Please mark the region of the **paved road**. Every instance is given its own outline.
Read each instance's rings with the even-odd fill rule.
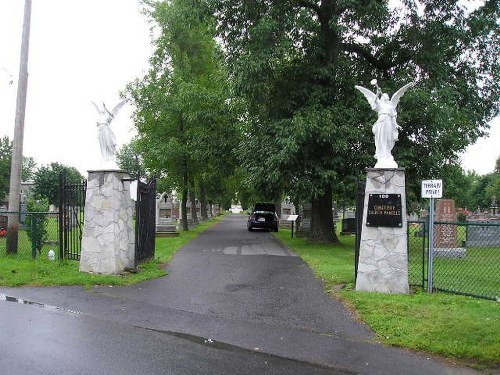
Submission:
[[[187,356],[163,350],[151,357],[146,354],[159,349],[155,343],[164,343],[171,348],[182,339],[181,351],[195,352],[193,366],[212,367],[222,374],[245,373],[292,373],[286,364],[295,363],[301,374],[314,373],[411,374],[469,374],[476,373],[469,369],[454,367],[434,359],[378,344],[372,332],[359,322],[338,302],[325,295],[322,286],[302,260],[276,241],[270,232],[246,231],[244,215],[228,215],[222,222],[205,232],[178,252],[168,268],[169,276],[122,288],[99,287],[86,291],[79,287],[0,289],[0,293],[60,307],[58,311],[65,323],[58,332],[72,331],[72,320],[83,321],[91,334],[84,337],[92,338],[97,331],[96,348],[110,348],[111,343],[107,341],[114,331],[123,332],[124,338],[116,338],[119,343],[129,343],[136,339],[147,344],[144,353],[153,367],[165,363],[163,359],[171,356],[179,358],[167,373],[180,374],[197,372],[182,372],[182,364]],[[262,366],[262,359],[256,354],[275,359],[272,366]],[[47,310],[39,307],[14,304],[17,308]],[[123,360],[132,364],[139,360],[136,354]],[[232,352],[233,357],[221,356],[219,350]],[[78,340],[78,329],[69,341]],[[7,339],[0,329],[0,343]],[[5,304],[0,301],[1,315]],[[241,368],[242,373],[230,369]],[[0,358],[0,368],[5,360]],[[97,354],[91,351],[87,357]],[[76,314],[67,311],[81,312]]]

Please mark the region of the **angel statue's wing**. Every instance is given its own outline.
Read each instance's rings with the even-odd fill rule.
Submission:
[[[374,110],[376,110],[376,107],[375,102],[377,98],[376,94],[374,93],[370,90],[364,87],[356,85],[355,88],[359,90],[365,97],[368,101],[370,105],[370,107]]]
[[[112,109],[111,113],[113,117],[116,116],[116,115],[123,105],[128,102],[128,99],[125,99],[121,101]]]
[[[410,82],[402,87],[394,93],[391,99],[391,103],[394,109],[396,109],[400,99],[409,88],[413,87],[416,83],[417,82]]]
[[[100,112],[101,114],[101,111],[95,102],[91,101],[91,102],[94,106],[99,114]]]

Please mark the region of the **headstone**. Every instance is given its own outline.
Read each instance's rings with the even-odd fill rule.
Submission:
[[[459,246],[457,234],[457,214],[455,206],[455,201],[452,199],[439,199],[437,203],[435,220],[434,231],[434,257],[453,258],[460,258],[466,256],[466,249]],[[453,224],[443,224],[438,222],[450,222]]]
[[[409,293],[408,277],[407,230],[405,180],[404,169],[377,169],[367,169],[367,175],[359,256],[358,270],[356,281],[356,290],[389,293]]]
[[[130,196],[130,177],[126,172],[118,170],[100,170],[98,171],[89,171],[85,204],[85,216],[82,240],[82,246],[80,262],[80,272],[86,272],[104,274],[118,274],[126,270],[135,268],[135,234],[133,222],[133,215],[134,203]]]
[[[300,213],[300,224],[298,230],[300,232],[310,232],[312,213],[312,204],[308,202],[309,203],[304,203],[304,204]]]
[[[467,226],[467,230],[466,247],[496,247],[500,246],[500,223],[496,225],[475,225],[471,223],[471,224]]]

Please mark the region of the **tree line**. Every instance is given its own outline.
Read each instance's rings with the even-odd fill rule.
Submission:
[[[139,134],[136,145],[147,170],[160,176],[166,187],[175,188],[182,197],[195,196],[216,199],[233,194],[243,203],[263,199],[278,202],[287,196],[296,204],[312,202],[311,241],[336,242],[331,209],[332,201],[354,196],[356,181],[364,178],[366,168],[373,166],[374,142],[370,129],[376,117],[353,86],[366,85],[375,77],[384,91],[391,94],[405,83],[417,81],[416,87],[407,93],[399,105],[400,138],[393,152],[400,166],[406,169],[408,198],[412,204],[419,201],[420,180],[445,176],[458,182],[448,185],[448,192],[464,200],[460,179],[470,182],[472,190],[491,185],[481,177],[459,173],[459,153],[487,131],[489,122],[499,111],[499,6],[497,1],[484,1],[469,9],[457,1],[407,0],[392,7],[388,2],[373,0],[344,1],[338,0],[285,0],[278,2],[263,0],[172,0],[168,1],[144,1],[145,12],[151,19],[155,50],[150,60],[150,68],[145,76],[129,84],[125,93],[136,104],[135,121]],[[486,203],[464,201],[468,206]]]

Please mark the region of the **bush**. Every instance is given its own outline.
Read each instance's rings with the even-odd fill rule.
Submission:
[[[27,202],[27,214],[25,222],[27,235],[32,244],[33,254],[35,253],[35,249],[40,254],[43,247],[48,237],[48,232],[47,228],[49,203],[45,198],[41,200],[31,200]]]

